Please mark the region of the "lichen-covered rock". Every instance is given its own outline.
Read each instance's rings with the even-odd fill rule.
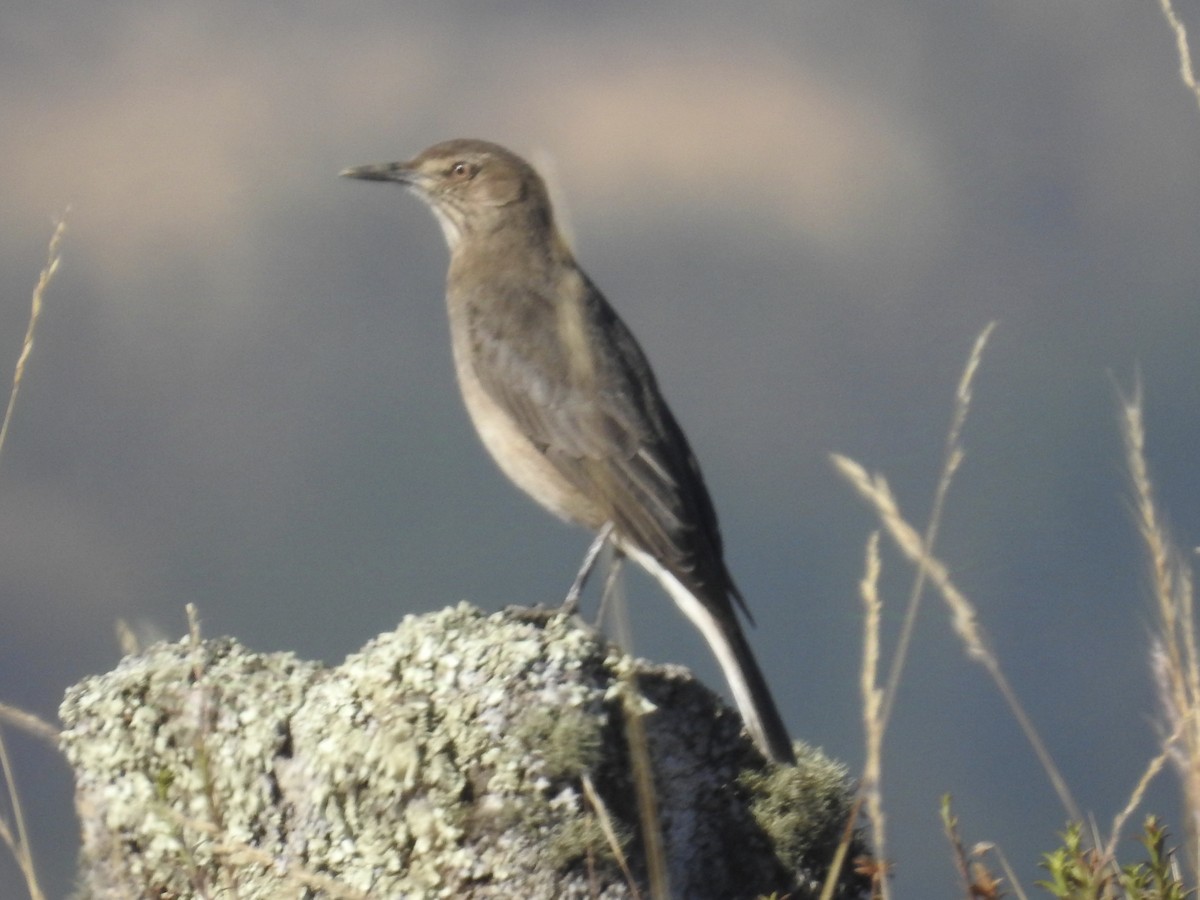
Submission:
[[[805,897],[823,875],[851,805],[843,768],[803,747],[797,769],[770,767],[741,733],[739,717],[681,669],[634,662],[579,624],[562,616],[514,610],[489,616],[463,605],[434,614],[406,618],[395,632],[378,637],[335,669],[285,654],[254,654],[228,638],[159,645],[69,689],[61,709],[63,749],[74,770],[84,843],[78,896],[89,900],[231,896],[242,900],[294,898],[621,898],[646,893],[647,867],[639,826],[639,789],[631,773],[628,710],[640,711],[641,743],[652,770],[652,804],[673,897],[752,898],[778,891]],[[862,884],[846,874],[839,897],[858,897]]]

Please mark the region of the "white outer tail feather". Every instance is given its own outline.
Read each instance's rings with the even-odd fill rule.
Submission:
[[[786,758],[781,758],[783,750],[773,745],[770,726],[763,721],[758,699],[746,675],[746,667],[753,667],[757,675],[757,666],[752,656],[745,660],[742,655],[751,652],[742,638],[742,654],[735,640],[709,608],[652,556],[627,544],[622,544],[620,549],[657,580],[687,617],[699,630],[707,641],[725,676],[748,732],[765,756],[778,762],[793,762],[789,739]],[[769,697],[761,698],[763,702],[773,705]],[[737,612],[731,609],[731,616]]]

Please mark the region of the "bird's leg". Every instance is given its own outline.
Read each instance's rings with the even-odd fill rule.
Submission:
[[[609,599],[613,595],[622,564],[625,558],[623,554],[619,548],[615,548],[612,560],[607,572],[601,595],[600,605],[595,622],[597,628],[603,622]]]
[[[601,552],[611,536],[613,529],[613,522],[606,522],[597,534],[585,555],[582,565],[567,594],[561,609],[562,614],[573,615],[578,611],[580,596]]]

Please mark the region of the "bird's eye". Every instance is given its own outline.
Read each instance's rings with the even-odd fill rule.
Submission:
[[[451,167],[449,173],[451,177],[460,180],[468,180],[473,177],[476,172],[476,167],[470,163],[463,161],[457,161]]]

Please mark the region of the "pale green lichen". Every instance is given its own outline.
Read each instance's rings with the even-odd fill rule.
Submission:
[[[80,898],[237,896],[242,900],[288,897],[618,898],[632,895],[580,784],[584,773],[591,779],[637,879],[642,879],[635,794],[629,775],[621,695],[640,691],[658,804],[673,886],[689,897],[749,897],[794,887],[809,871],[787,872],[803,842],[788,833],[797,826],[824,833],[834,794],[846,801],[844,774],[818,778],[828,792],[794,791],[787,775],[739,782],[739,775],[766,766],[741,734],[740,719],[680,669],[651,667],[624,658],[592,632],[558,615],[511,611],[490,616],[464,605],[405,620],[333,669],[282,654],[258,655],[227,639],[160,645],[70,689],[62,707],[64,753],[74,768],[85,842]],[[788,814],[789,803],[813,801],[826,813]]]

